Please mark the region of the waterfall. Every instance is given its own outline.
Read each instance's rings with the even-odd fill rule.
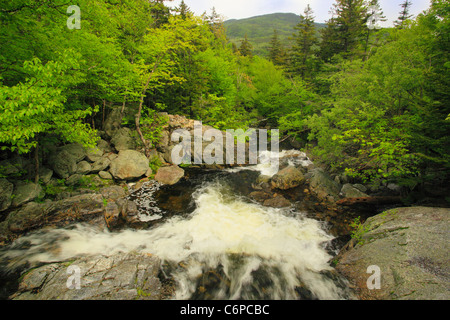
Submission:
[[[163,261],[162,265],[169,266],[161,271],[174,279],[176,284],[176,299],[342,299],[348,298],[345,287],[338,279],[329,263],[331,257],[326,248],[326,244],[333,239],[326,231],[322,223],[292,209],[280,209],[265,207],[235,193],[232,186],[223,179],[218,177],[202,182],[191,197],[195,203],[195,210],[187,216],[174,216],[147,230],[135,230],[129,229],[114,233],[89,224],[79,224],[69,228],[42,230],[20,238],[0,254],[1,261],[10,261],[10,268],[25,263],[37,263],[68,260],[75,257],[133,251],[156,255]]]

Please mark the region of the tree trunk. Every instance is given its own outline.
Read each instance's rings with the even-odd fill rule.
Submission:
[[[162,52],[156,61],[144,87],[141,97],[139,105],[138,112],[135,116],[135,120],[136,130],[144,146],[145,153],[148,158],[150,154],[150,151],[148,147],[145,139],[140,128],[140,120],[142,112],[143,105],[148,88],[151,80],[154,74],[158,67],[160,62],[163,58],[165,56],[165,52]]]
[[[40,177],[39,170],[40,170],[39,165],[39,142],[37,138],[37,143],[34,151],[34,155],[35,169],[35,183],[37,184],[39,181]]]
[[[345,198],[336,202],[337,205],[347,206],[366,205],[379,205],[398,204],[402,202],[402,197],[396,196],[381,196],[379,197],[372,197],[350,198]]]

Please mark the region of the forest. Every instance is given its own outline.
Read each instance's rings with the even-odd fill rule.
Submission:
[[[372,18],[385,19],[378,0],[336,0],[331,10],[333,14],[324,28],[316,31],[314,9],[308,5],[304,10],[288,41],[281,41],[274,29],[268,56],[254,55],[250,41],[245,37],[238,46],[228,40],[223,19],[215,10],[196,17],[184,2],[173,10],[161,0],[18,0],[14,1],[0,0],[0,146],[3,158],[19,153],[35,160],[35,181],[39,182],[39,164],[45,162],[53,145],[75,142],[94,147],[106,116],[114,106],[122,106],[126,126],[132,129],[148,151],[157,143],[162,122],[158,116],[160,112],[187,116],[219,129],[238,128],[277,128],[332,172],[342,172],[365,183],[379,184],[393,182],[412,190],[420,185],[448,181],[450,170],[449,46],[450,4],[449,0],[432,0],[429,9],[416,17],[409,15],[410,1],[404,1],[394,28],[376,28]],[[0,171],[0,178],[8,174]]]

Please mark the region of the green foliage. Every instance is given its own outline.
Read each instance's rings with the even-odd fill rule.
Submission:
[[[164,116],[159,115],[156,110],[148,110],[147,112],[141,120],[143,134],[146,140],[150,142],[152,147],[159,143],[164,126],[168,123],[168,118]]]
[[[38,144],[38,134],[53,132],[58,134],[68,142],[79,142],[92,147],[96,141],[95,132],[80,120],[95,111],[91,108],[78,109],[76,104],[72,104],[69,109],[66,105],[67,101],[67,91],[73,86],[77,84],[76,74],[72,70],[78,68],[77,56],[70,52],[66,52],[60,57],[60,61],[52,61],[44,64],[37,58],[25,62],[23,70],[27,75],[25,81],[11,87],[0,85],[0,143],[6,144],[1,149],[7,148],[20,153],[27,153]]]
[[[316,157],[337,170],[345,170],[348,174],[366,181],[394,181],[412,188],[422,181],[437,177],[431,173],[434,168],[449,168],[449,123],[445,121],[449,110],[445,106],[448,95],[442,91],[436,92],[442,83],[444,60],[432,58],[437,56],[436,41],[434,34],[435,23],[443,20],[435,20],[431,28],[423,22],[430,22],[430,15],[425,15],[408,29],[398,30],[391,30],[390,41],[380,47],[378,51],[366,61],[341,62],[339,72],[333,74],[330,98],[325,100],[323,110],[305,120],[310,131],[309,139],[318,143],[313,151]]]
[[[363,237],[369,230],[370,232],[370,227],[371,226],[362,224],[360,220],[361,218],[362,217],[357,217],[350,223],[350,227],[352,228],[351,234],[351,238],[355,240],[358,245],[362,245],[365,243],[363,239]]]
[[[67,25],[66,0],[46,1],[0,1],[0,148],[20,153],[35,152],[36,157],[47,155],[46,145],[69,141],[93,146],[97,138],[96,131],[104,122],[106,109],[112,105],[123,105],[123,114],[136,116],[125,124],[134,128],[146,147],[155,147],[165,124],[157,115],[159,111],[183,115],[220,129],[266,126],[280,128],[282,132],[310,145],[315,159],[338,171],[344,171],[355,178],[377,184],[392,181],[413,188],[421,182],[448,177],[450,159],[449,110],[449,0],[433,0],[430,9],[412,21],[402,22],[402,27],[376,31],[367,28],[368,5],[379,6],[377,0],[336,0],[332,17],[325,28],[313,23],[312,10],[309,6],[301,18],[294,14],[275,14],[224,23],[217,11],[196,18],[183,1],[175,15],[160,1],[132,0],[116,1],[78,0],[82,15],[81,30],[68,30]],[[268,55],[270,50],[271,61],[257,55]],[[236,46],[243,38],[244,44],[240,49]],[[284,47],[290,54],[283,58]],[[273,37],[267,30],[278,31]],[[294,39],[287,39],[295,32]]]
[[[152,170],[153,173],[156,173],[160,167],[161,167],[162,163],[160,159],[161,158],[154,156],[156,157],[151,158],[149,162],[149,166]]]

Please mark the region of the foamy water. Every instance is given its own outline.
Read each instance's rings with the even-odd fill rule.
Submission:
[[[171,273],[177,284],[176,299],[190,299],[196,290],[200,276],[206,271],[220,267],[226,280],[215,289],[214,298],[223,299],[258,299],[262,296],[274,299],[297,299],[296,287],[306,288],[317,299],[342,299],[345,292],[324,274],[332,269],[329,264],[330,256],[325,249],[325,244],[333,238],[324,231],[320,222],[304,217],[301,213],[278,209],[270,208],[246,201],[232,194],[231,190],[217,182],[211,182],[204,185],[193,194],[197,208],[188,218],[175,217],[150,230],[127,230],[117,233],[112,233],[84,223],[70,229],[58,229],[43,231],[21,238],[7,251],[0,254],[1,259],[8,259],[17,264],[25,261],[34,262],[44,262],[61,261],[75,257],[102,254],[109,255],[119,252],[137,251],[156,255],[165,261],[175,264],[183,262],[184,268],[178,268]],[[259,282],[265,282],[264,288],[258,288]],[[25,250],[24,243],[30,243]]]
[[[296,166],[300,165],[306,167],[314,163],[308,159],[305,153],[297,150],[284,150],[280,152],[265,151],[260,153],[258,160],[258,164],[241,167],[226,169],[226,171],[231,172],[237,172],[247,170],[257,171],[261,173],[261,175],[272,177],[279,172],[279,165],[283,160],[287,162],[288,165]]]

